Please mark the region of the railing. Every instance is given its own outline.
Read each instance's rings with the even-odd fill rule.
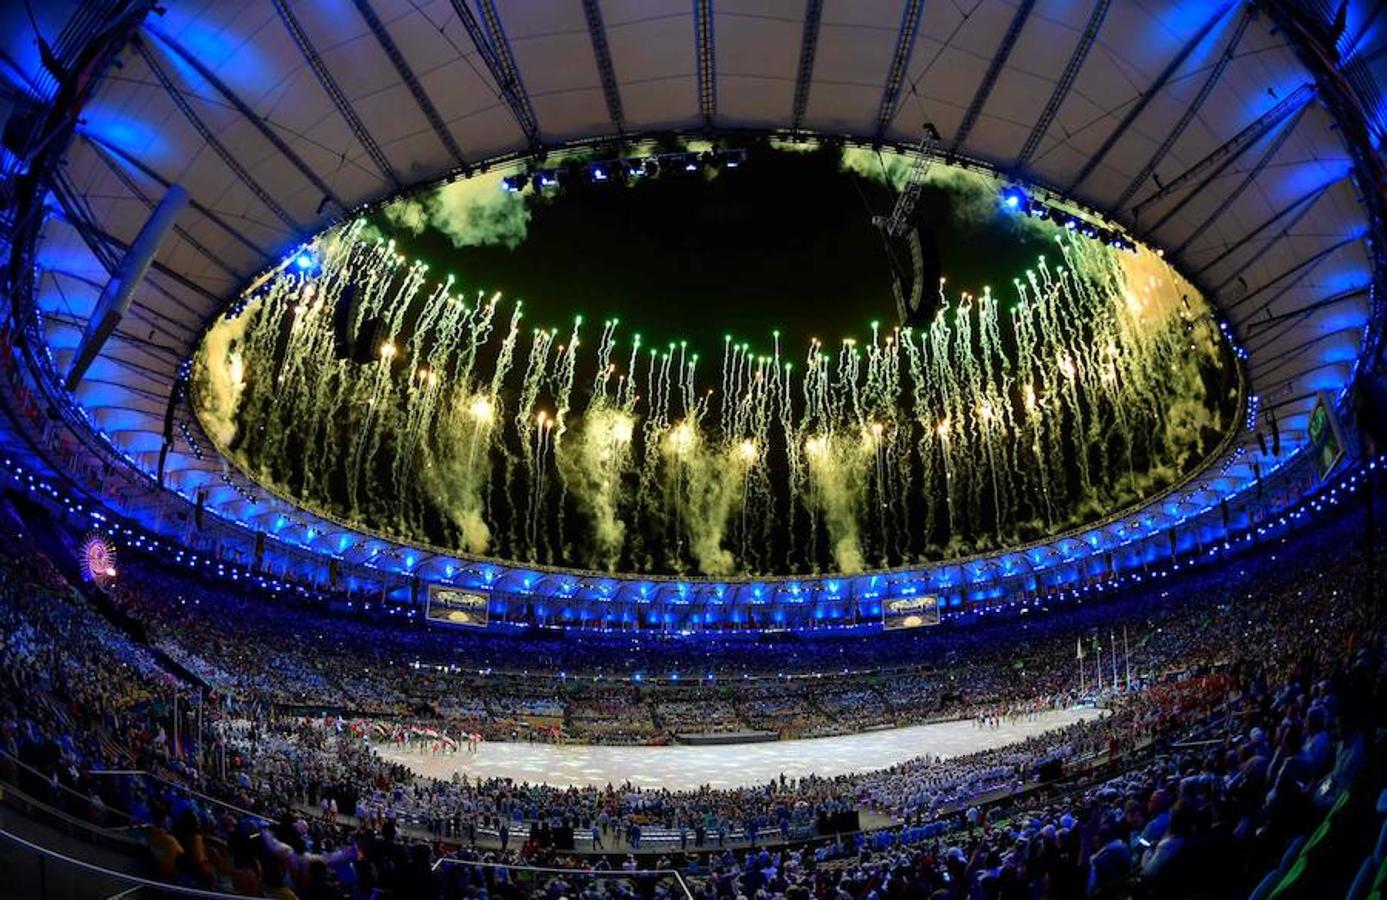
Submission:
[[[4,872],[4,896],[21,897],[33,900],[73,900],[80,897],[95,900],[179,900],[198,898],[205,900],[232,900],[239,895],[168,883],[88,862],[0,827],[0,871]],[[550,897],[564,885],[569,885],[563,896],[578,896],[585,888],[595,885],[622,885],[631,890],[631,896],[656,896],[658,891],[675,900],[694,900],[684,878],[676,870],[584,870],[515,865],[443,858],[434,863],[432,869],[439,887],[487,886],[495,895],[501,887],[506,895],[517,899]]]
[[[7,752],[0,750],[0,791],[9,805],[22,808],[27,814],[63,827],[72,826],[95,829],[112,836],[130,836],[146,824],[138,821],[103,796],[101,804],[94,803],[94,798],[53,780],[49,776],[26,764]]]
[[[79,900],[83,898],[142,900],[157,898],[207,898],[211,900],[233,900],[234,895],[169,884],[94,864],[41,845],[4,829],[0,829],[0,869],[4,874],[3,896],[39,900]]]
[[[271,819],[264,814],[246,809],[199,791],[184,784],[176,782],[155,773],[140,769],[119,770],[113,769],[100,769],[89,772],[92,777],[122,780],[128,782],[152,783],[186,796],[196,798],[203,802],[233,814],[238,818],[249,817],[268,823]]]
[[[590,885],[623,885],[630,889],[630,895],[640,897],[657,896],[657,889],[663,887],[668,897],[692,900],[693,896],[680,873],[675,870],[578,870],[524,866],[443,858],[434,863],[434,873],[446,882],[454,882],[458,887],[485,886],[490,894],[496,895],[498,885],[510,884],[521,889],[521,897],[581,896]],[[559,882],[569,887],[565,891]]]

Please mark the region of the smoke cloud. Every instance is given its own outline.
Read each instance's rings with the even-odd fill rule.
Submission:
[[[811,437],[806,445],[805,452],[810,478],[809,497],[811,505],[823,517],[836,570],[844,574],[854,574],[863,571],[865,567],[859,530],[859,524],[867,492],[866,475],[874,451],[870,437],[859,440],[849,435],[832,434]]]
[[[1023,215],[998,216],[998,197],[1003,185],[998,179],[985,174],[934,162],[927,171],[924,183],[949,194],[950,217],[960,226],[973,227],[1000,221],[1016,232],[1035,237],[1050,238],[1060,230],[1052,222]],[[884,185],[898,192],[905,187],[913,158],[900,153],[850,147],[843,150],[840,166],[842,170]]]
[[[446,184],[425,194],[397,199],[387,204],[382,211],[387,221],[416,235],[431,227],[446,235],[455,247],[504,246],[514,250],[527,236],[530,213],[523,194],[501,190],[503,173],[486,173]]]
[[[260,311],[260,300],[249,302],[242,314],[234,319],[223,319],[207,332],[195,361],[193,373],[193,398],[203,425],[215,443],[224,447],[234,440],[238,427],[237,420],[241,398],[245,388],[245,363],[241,347],[249,323]]]
[[[436,439],[422,449],[421,482],[459,532],[461,549],[473,554],[485,554],[490,547],[492,534],[485,516],[485,494],[491,481],[491,462],[489,450],[493,421],[492,414],[480,415],[478,410],[492,410],[490,398],[478,395],[461,397],[460,402],[452,403],[448,412],[440,417]]]
[[[737,570],[737,562],[732,552],[723,546],[731,514],[743,496],[744,479],[733,474],[739,465],[734,449],[708,446],[693,424],[681,422],[666,432],[661,445],[667,464],[667,476],[674,484],[674,493],[683,533],[689,539],[689,551],[699,571],[708,575],[727,575]]]
[[[615,572],[625,542],[626,524],[619,514],[621,502],[622,477],[627,468],[635,423],[635,417],[624,411],[600,405],[590,409],[557,446],[556,463],[579,507],[590,518],[594,567]]]

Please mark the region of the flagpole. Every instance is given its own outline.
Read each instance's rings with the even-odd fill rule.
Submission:
[[[1079,693],[1081,698],[1084,693],[1085,684],[1084,679],[1084,671],[1082,645],[1082,638],[1080,637],[1077,642],[1077,659],[1079,666]]]
[[[1118,690],[1119,682],[1116,655],[1116,647],[1115,634],[1110,628],[1110,657],[1112,669],[1112,681],[1114,693]]]
[[[1131,689],[1131,672],[1130,657],[1127,626],[1124,623],[1124,660],[1126,679],[1126,688],[1129,693]]]

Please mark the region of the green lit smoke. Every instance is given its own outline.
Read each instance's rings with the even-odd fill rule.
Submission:
[[[470,554],[615,571],[707,574],[847,572],[946,558],[1056,533],[1153,494],[1189,473],[1229,424],[1217,410],[1229,406],[1209,374],[1223,369],[1218,336],[1196,291],[1152,253],[1123,253],[1051,229],[1054,250],[997,292],[956,295],[940,284],[941,313],[920,329],[873,329],[858,340],[786,350],[777,337],[760,349],[728,337],[718,358],[679,344],[651,348],[610,320],[594,328],[577,319],[564,329],[527,327],[516,304],[432,274],[357,221],[320,238],[321,274],[281,270],[208,332],[195,363],[195,404],[212,440],[254,477],[312,509],[397,536]],[[464,193],[391,212],[398,222],[446,217],[470,239],[505,241],[517,224],[480,215]],[[354,358],[339,353],[343,307],[349,336],[375,323],[376,344]]]

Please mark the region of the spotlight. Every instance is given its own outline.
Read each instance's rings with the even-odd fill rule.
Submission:
[[[1000,194],[1002,205],[1010,211],[1029,212],[1029,200],[1026,194],[1020,187],[1013,185],[1003,189]]]
[[[537,172],[533,178],[536,189],[556,188],[559,184],[558,171],[550,169],[545,169]]]
[[[612,180],[612,172],[609,164],[605,162],[594,162],[586,165],[583,170],[585,180],[591,184],[597,184],[606,183]]]
[[[649,169],[650,161],[639,159],[624,159],[620,161],[621,169],[625,177],[629,180],[633,180],[638,179],[648,174],[652,174]]]
[[[518,193],[525,187],[529,180],[528,176],[524,174],[517,174],[503,178],[501,186],[503,191],[511,193]]]

